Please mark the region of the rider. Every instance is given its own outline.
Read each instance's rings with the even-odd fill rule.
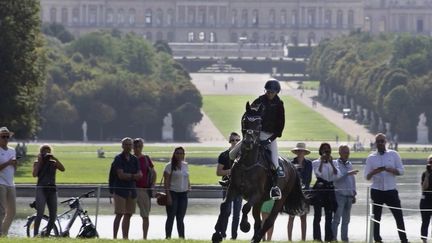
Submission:
[[[260,135],[261,145],[267,147],[271,152],[271,158],[273,166],[271,168],[273,175],[273,186],[270,192],[270,197],[275,200],[281,198],[281,191],[277,184],[278,177],[284,177],[285,175],[283,169],[279,166],[278,159],[278,149],[276,141],[277,136],[281,138],[285,123],[285,114],[283,102],[278,95],[281,89],[280,82],[274,79],[267,81],[264,87],[266,91],[264,95],[259,96],[252,104],[252,106],[263,105],[262,128]]]

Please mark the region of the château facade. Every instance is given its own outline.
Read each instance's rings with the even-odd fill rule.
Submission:
[[[432,31],[432,0],[41,0],[41,15],[43,23],[59,23],[65,25],[75,36],[101,29],[109,29],[116,28],[126,32],[130,31],[140,35],[149,40],[165,40],[169,42],[190,43],[236,43],[240,41],[251,43],[285,43],[289,44],[304,43],[316,43],[323,39],[347,34],[351,31],[359,29],[377,34],[383,32],[405,32],[429,35]]]

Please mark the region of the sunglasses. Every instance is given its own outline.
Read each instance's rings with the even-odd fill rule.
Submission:
[[[4,135],[0,137],[3,139],[9,139],[11,137],[7,135]]]
[[[232,142],[239,142],[241,140],[239,139],[232,139],[228,141],[231,143]]]

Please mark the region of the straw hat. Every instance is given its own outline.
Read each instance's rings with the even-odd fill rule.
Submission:
[[[0,136],[2,135],[6,135],[13,136],[14,134],[13,132],[9,131],[7,127],[0,127]]]
[[[310,154],[310,152],[307,148],[306,150],[306,144],[301,142],[299,143],[297,143],[296,147],[292,149],[291,150],[292,153],[296,154],[296,152],[300,151],[304,151],[306,155]]]

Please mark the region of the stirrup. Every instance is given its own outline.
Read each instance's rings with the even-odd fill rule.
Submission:
[[[271,188],[270,193],[270,198],[273,200],[280,200],[282,198],[281,195],[281,191],[279,187],[277,186],[275,186]]]

